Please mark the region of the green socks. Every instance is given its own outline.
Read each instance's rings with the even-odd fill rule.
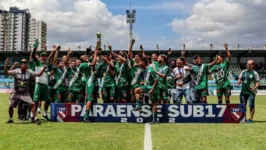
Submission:
[[[89,114],[90,110],[88,110],[90,109],[86,110],[85,116],[83,117],[88,118],[89,118]]]
[[[137,108],[140,109],[141,108],[141,104],[140,100],[137,99],[136,101],[137,103]]]

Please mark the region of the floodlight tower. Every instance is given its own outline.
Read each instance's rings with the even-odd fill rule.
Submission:
[[[130,25],[130,29],[129,27],[130,31],[130,36],[129,34],[130,38],[130,43],[131,41],[131,40],[133,37],[133,24],[135,23],[136,19],[135,20],[136,15],[136,11],[134,8],[131,12],[131,3],[130,4],[130,9],[128,10],[126,10],[127,23]]]

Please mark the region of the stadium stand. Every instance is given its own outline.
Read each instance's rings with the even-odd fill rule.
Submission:
[[[238,78],[239,73],[240,75],[241,70],[245,69],[247,60],[252,59],[255,61],[256,65],[255,64],[255,69],[259,74],[262,80],[261,81],[261,89],[266,89],[266,62],[265,64],[266,56],[266,51],[262,50],[231,50],[232,57],[230,63],[230,68],[231,73],[230,77],[229,77],[233,84],[235,84],[235,83]],[[28,59],[29,57],[30,52],[28,51],[10,52],[5,52],[1,51],[0,54],[0,88],[2,84],[9,85],[14,82],[11,78],[7,78],[3,75],[3,71],[4,61],[8,56],[10,61],[9,65],[11,66],[14,62],[18,62],[23,58],[24,58]],[[203,57],[202,58],[202,63],[208,63],[215,59],[217,54],[225,54],[224,50],[190,50],[186,50],[186,57],[188,62],[192,63],[193,61],[193,56],[197,54],[198,54]],[[81,55],[86,53],[84,52],[86,51],[76,51],[74,49],[70,59],[75,59]],[[177,57],[180,57],[180,50],[173,50],[172,54],[169,60],[176,60]],[[209,84],[215,84],[213,75],[208,77],[209,81]],[[153,52],[156,52],[153,50],[145,50],[145,54],[149,55]],[[67,51],[60,51],[59,55],[60,57],[64,55],[66,55]],[[161,50],[160,52],[164,54],[167,54],[167,50]],[[133,53],[139,53],[141,52],[137,50],[134,50]],[[113,51],[118,52],[118,49]],[[49,54],[51,51],[46,52]],[[128,50],[123,50],[126,51]]]

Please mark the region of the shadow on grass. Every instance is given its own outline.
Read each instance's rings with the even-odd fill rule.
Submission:
[[[24,125],[37,124],[35,122],[25,121],[19,121],[12,123],[15,124],[19,124]],[[45,124],[48,122],[46,121],[41,119],[40,122],[41,120],[41,124]]]
[[[257,121],[253,121],[253,123],[266,123],[266,120],[255,120]]]

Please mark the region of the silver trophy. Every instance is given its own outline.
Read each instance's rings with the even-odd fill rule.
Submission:
[[[96,35],[97,37],[97,45],[100,40],[101,43],[101,38],[102,34],[99,32],[98,31]],[[101,48],[101,44],[100,45],[99,43],[98,48]]]

